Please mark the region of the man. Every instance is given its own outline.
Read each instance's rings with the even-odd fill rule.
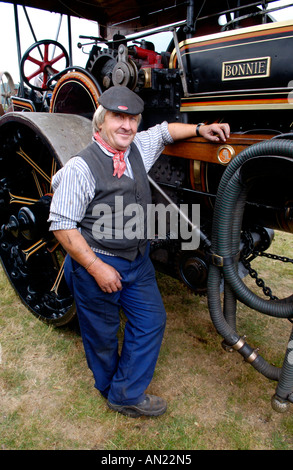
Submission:
[[[229,124],[196,125],[165,122],[146,131],[137,133],[139,123],[144,104],[140,97],[126,87],[118,86],[107,90],[99,98],[99,106],[93,118],[93,142],[77,156],[71,159],[53,178],[54,193],[50,213],[51,229],[68,254],[65,263],[65,277],[74,297],[87,361],[95,380],[95,386],[107,400],[110,408],[128,416],[159,416],[166,411],[167,405],[164,399],[144,393],[152,378],[162,342],[166,319],[166,314],[156,282],[154,269],[149,257],[149,247],[146,235],[146,221],[147,205],[152,202],[147,173],[166,145],[180,139],[200,135],[212,141],[225,141],[229,134]],[[131,214],[126,209],[135,203],[143,208],[141,216],[143,236],[134,238],[123,230],[131,221]],[[117,334],[120,323],[119,310],[121,306],[127,318],[122,349],[119,356]],[[113,208],[109,217],[105,217],[108,207]],[[119,210],[115,204],[117,200],[123,202]]]

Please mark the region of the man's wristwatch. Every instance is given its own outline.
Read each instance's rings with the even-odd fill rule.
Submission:
[[[200,137],[198,136],[200,136],[199,130],[200,126],[204,125],[204,123],[198,123],[196,127],[196,136]]]

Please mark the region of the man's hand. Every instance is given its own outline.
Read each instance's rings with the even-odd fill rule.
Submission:
[[[228,137],[229,139],[230,133],[230,128],[229,124],[225,123],[212,123],[214,124],[206,125],[201,125],[199,128],[199,134],[204,138],[210,141],[218,142],[221,141],[225,142]]]
[[[63,230],[53,231],[56,238],[61,244],[70,256],[87,269],[88,273],[92,275],[101,289],[105,292],[111,293],[122,289],[121,276],[112,266],[103,262],[98,256],[95,260],[95,254],[91,249],[85,239],[77,229],[71,229],[67,230]]]
[[[198,128],[199,135],[210,141],[218,142],[221,141],[225,142],[230,136],[230,127],[228,123],[212,123],[214,124],[207,125],[201,124]],[[168,123],[168,129],[170,134],[174,142],[179,140],[188,139],[196,136],[196,124],[174,123]]]
[[[120,274],[115,268],[108,264],[103,262],[101,259],[97,259],[97,261],[91,265],[88,269],[89,274],[91,274],[95,279],[102,291],[110,293],[115,292],[122,289],[121,279],[122,279]]]

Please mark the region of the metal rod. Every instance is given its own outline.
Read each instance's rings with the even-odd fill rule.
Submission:
[[[62,19],[63,15],[61,14],[59,19],[59,23],[57,28],[57,32],[55,37],[55,41],[57,42],[59,37],[60,29],[61,29]],[[56,48],[56,45],[54,45],[52,54],[51,59],[51,61],[54,57]]]
[[[177,33],[175,28],[173,28],[173,38],[177,56],[178,65],[180,77],[181,79],[184,96],[187,97],[189,96],[188,91],[186,76],[185,71],[183,64],[181,53],[178,41]]]
[[[18,14],[17,5],[15,4],[13,5],[14,9],[15,28],[16,36],[17,47],[18,61],[19,66],[20,84],[19,88],[20,90],[20,96],[23,96],[24,94],[24,86],[23,79],[22,77],[20,63],[21,65],[21,49],[20,42],[19,25]]]
[[[69,64],[71,67],[73,62],[72,53],[72,42],[71,25],[71,18],[68,14],[67,18],[68,20],[68,36],[69,54]]]
[[[200,229],[199,227],[195,226],[182,210],[175,204],[172,200],[162,189],[148,174],[148,179],[150,183],[167,201],[177,212],[190,226],[193,232],[195,232],[202,242],[203,242],[208,246],[212,245],[211,244],[209,240],[203,233]]]
[[[34,41],[37,42],[37,38],[36,36],[33,28],[29,17],[25,6],[23,6],[23,10],[25,14],[27,21],[31,31]],[[42,54],[39,48],[40,54],[43,60]]]

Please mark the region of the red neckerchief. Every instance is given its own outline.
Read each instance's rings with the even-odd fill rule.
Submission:
[[[97,131],[94,135],[95,140],[103,147],[111,153],[113,154],[113,165],[114,169],[113,176],[117,175],[119,179],[122,176],[126,169],[126,162],[125,164],[124,157],[125,151],[119,151],[113,148],[103,140],[100,136],[98,132]]]

